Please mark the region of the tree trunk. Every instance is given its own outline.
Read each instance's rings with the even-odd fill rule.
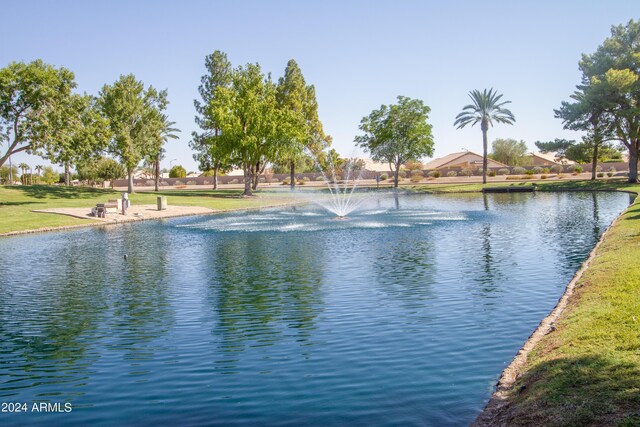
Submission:
[[[399,166],[396,166],[394,172],[394,188],[398,188],[399,176]]]
[[[155,191],[158,192],[159,190],[160,172],[161,174],[160,167],[160,160],[158,156],[155,161]]]
[[[252,196],[251,185],[251,179],[250,168],[249,164],[246,163],[242,166],[244,166],[244,190],[243,195],[246,196]]]
[[[291,160],[290,167],[290,190],[293,191],[295,190],[295,161],[293,160]]]
[[[66,161],[64,166],[65,168],[64,175],[65,173],[65,184],[66,186],[70,186],[70,162],[68,161]]]
[[[638,141],[632,141],[629,150],[629,168],[628,183],[638,183],[638,174],[639,146]]]
[[[128,193],[132,194],[135,193],[134,189],[133,172],[132,170],[128,170]]]
[[[483,184],[486,184],[487,178],[488,157],[488,153],[487,130],[483,124],[482,128],[483,138]]]
[[[253,174],[252,175],[252,189],[255,190],[257,189],[259,181],[260,171],[260,162],[257,162],[255,166],[255,170]]]
[[[218,172],[219,164],[217,161],[215,164],[214,162],[214,166],[213,185],[213,190],[216,190],[218,185],[218,176],[217,178]]]
[[[598,152],[599,144],[598,142],[594,140],[593,154],[592,161],[592,173],[591,180],[596,180],[596,172],[598,160]]]

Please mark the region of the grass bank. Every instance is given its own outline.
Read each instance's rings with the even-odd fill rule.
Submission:
[[[90,207],[114,198],[120,198],[120,192],[111,190],[80,187],[36,186],[0,186],[0,234],[9,232],[45,228],[75,226],[97,221],[74,218],[70,216],[31,212],[36,209],[75,207]],[[290,203],[294,200],[285,192],[258,191],[256,197],[248,198],[241,197],[242,190],[166,190],[158,192],[140,192],[130,196],[132,204],[155,204],[157,195],[166,195],[169,204],[187,206],[200,206],[223,211],[228,210],[253,208]]]

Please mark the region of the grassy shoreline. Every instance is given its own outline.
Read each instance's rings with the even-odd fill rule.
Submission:
[[[508,426],[531,425],[640,425],[640,268],[636,268],[640,255],[640,200],[636,200],[608,230],[592,253],[588,267],[579,276],[566,296],[566,305],[553,320],[548,332],[522,354],[522,361],[513,374],[514,381],[501,389],[474,425]],[[33,209],[61,206],[86,206],[119,194],[106,190],[84,189],[69,193],[51,194],[41,188],[0,188],[0,234],[8,228],[32,224],[35,218],[27,214]],[[260,193],[260,197],[253,199],[240,199],[238,190],[217,191],[163,191],[174,204],[199,205],[224,210],[259,207],[292,201],[286,194]],[[640,194],[640,184],[629,184],[623,181],[607,180],[603,181],[562,181],[535,183],[538,191],[621,191]],[[482,184],[427,185],[405,186],[404,191],[422,193],[478,192],[484,188]],[[157,193],[140,193],[131,197],[134,203],[153,203]],[[493,183],[486,186],[533,186],[529,183]],[[61,216],[56,221],[86,221]],[[7,221],[12,212],[19,217]],[[52,222],[58,215],[47,215]]]

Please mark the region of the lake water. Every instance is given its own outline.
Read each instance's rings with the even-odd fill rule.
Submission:
[[[30,412],[33,402],[61,403],[61,413],[0,413],[0,424],[131,425],[434,425],[465,425],[473,420],[491,394],[494,382],[541,319],[549,312],[606,227],[630,202],[630,195],[618,193],[531,193],[527,194],[371,196],[347,221],[337,221],[318,207],[308,206],[167,220],[0,239],[0,402],[27,403]],[[64,403],[71,403],[72,412],[65,412]]]

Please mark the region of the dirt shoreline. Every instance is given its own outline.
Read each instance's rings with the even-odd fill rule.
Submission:
[[[509,406],[508,398],[517,380],[523,373],[529,354],[536,346],[544,336],[555,330],[555,324],[564,313],[569,302],[574,294],[577,284],[598,254],[599,249],[607,237],[633,204],[632,204],[617,216],[605,231],[569,283],[553,309],[540,323],[518,351],[511,362],[502,372],[496,385],[496,389],[482,411],[470,425],[472,427],[493,427],[501,425],[497,418],[504,409]]]

